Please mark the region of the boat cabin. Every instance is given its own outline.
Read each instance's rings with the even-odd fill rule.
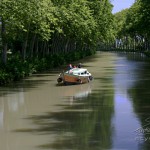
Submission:
[[[89,76],[91,74],[86,70],[88,69],[80,68],[74,68],[68,71],[66,71],[66,74],[70,74],[80,76]]]

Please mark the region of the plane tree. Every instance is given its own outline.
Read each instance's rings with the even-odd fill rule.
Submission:
[[[34,0],[19,0],[15,1],[7,0],[3,0],[0,8],[1,12],[1,17],[2,27],[1,25],[2,31],[2,38],[3,52],[2,50],[3,56],[3,62],[7,63],[6,62],[7,58],[6,59],[7,53],[7,47],[10,42],[14,41],[18,44],[21,43],[21,49],[18,49],[21,51],[23,59],[25,60],[27,47],[29,46],[28,42],[32,39],[30,38],[36,35],[38,35],[41,39],[42,40],[49,40],[52,33],[54,29],[53,30],[52,24],[54,25],[57,20],[54,18],[53,14],[54,8],[50,0],[45,0],[38,1]]]
[[[59,51],[65,52],[69,50],[76,49],[80,50],[88,48],[91,46],[96,45],[99,40],[106,40],[111,37],[113,33],[112,31],[113,15],[111,14],[112,6],[109,0],[101,0],[103,1],[95,0],[43,0],[39,1],[35,0],[19,0],[15,1],[9,0],[2,0],[0,8],[1,15],[0,13],[1,24],[2,42],[3,47],[2,50],[3,62],[6,63],[7,59],[7,52],[9,48],[15,52],[19,52],[24,60],[28,57],[33,57],[34,53],[49,53],[54,49],[53,53]],[[63,45],[59,43],[63,43]]]

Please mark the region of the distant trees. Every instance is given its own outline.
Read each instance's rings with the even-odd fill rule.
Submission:
[[[115,30],[117,31],[116,34],[118,38],[125,38],[129,45],[131,41],[132,47],[134,49],[145,50],[149,50],[150,48],[150,9],[150,2],[149,4],[148,0],[136,0],[134,4],[128,9],[127,9],[115,14],[115,22],[116,27]]]
[[[143,35],[141,36],[146,36],[150,38],[150,29],[149,31],[150,27],[150,4],[148,0],[137,0],[133,6],[132,6],[128,15],[128,19],[131,24],[131,20],[132,22],[132,24],[129,29],[134,28],[136,33]],[[129,15],[130,14],[132,15]]]

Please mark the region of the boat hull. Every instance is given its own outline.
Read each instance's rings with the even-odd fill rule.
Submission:
[[[77,84],[88,83],[89,81],[89,77],[85,76],[86,77],[82,76],[83,77],[78,76],[64,75],[64,77],[63,82],[66,83],[72,83]]]
[[[86,69],[74,69],[64,72],[62,72],[59,76],[59,78],[57,80],[58,83],[71,84],[82,84],[90,82],[93,78],[89,72],[88,73]]]

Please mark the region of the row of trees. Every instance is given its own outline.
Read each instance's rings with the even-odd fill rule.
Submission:
[[[136,0],[134,4],[128,9],[126,9],[120,12],[115,14],[115,28],[117,32],[117,37],[115,38],[121,39],[122,42],[126,44],[124,45],[123,44],[123,48],[126,47],[125,45],[129,45],[127,47],[131,48],[137,50],[135,49],[142,50],[150,50],[150,10],[150,4],[148,0]]]
[[[111,12],[113,7],[109,0],[71,0],[43,0],[39,1],[35,0],[19,0],[15,1],[9,0],[2,0],[0,7],[0,24],[1,30],[0,45],[2,45],[0,48],[2,56],[2,62],[6,64],[7,62],[7,53],[9,49],[14,53],[18,52],[24,60],[27,58],[39,57],[55,53],[61,52],[65,53],[69,51],[80,50],[85,50],[93,48],[98,42],[103,43],[114,43],[114,39],[120,39],[127,45],[122,47],[135,47],[140,46],[145,49],[149,49],[149,45],[150,33],[149,29],[150,23],[150,5],[148,0],[136,0],[132,7],[130,9],[126,9],[114,15]],[[122,43],[118,40],[117,46],[120,46]],[[130,41],[130,45],[128,45],[128,41]]]
[[[6,64],[7,62],[7,54],[8,50],[11,50],[12,54],[17,53],[21,54],[23,61],[30,57],[30,58],[48,55],[54,53],[62,52],[65,53],[72,50],[86,50],[96,45],[98,40],[105,40],[109,38],[114,38],[113,28],[112,24],[113,24],[112,6],[109,0],[51,0],[16,0],[1,0],[0,11],[0,19],[1,35],[2,51],[1,49],[2,57],[2,62]]]

